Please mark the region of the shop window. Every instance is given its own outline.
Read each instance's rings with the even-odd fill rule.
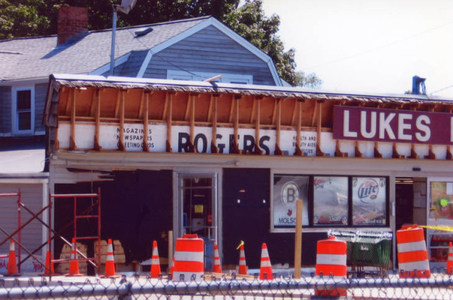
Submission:
[[[352,186],[353,215],[353,225],[378,226],[386,225],[387,216],[386,209],[387,208],[386,201],[387,189],[386,178],[380,177],[352,177],[353,187]]]
[[[13,91],[13,132],[20,134],[24,133],[25,134],[33,133],[34,127],[34,89],[31,87],[21,87],[19,88],[14,88]]]
[[[308,200],[309,180],[309,176],[286,175],[274,175],[273,202],[273,224],[274,228],[294,228],[296,221],[296,202],[299,198],[303,200],[302,226],[309,226]]]
[[[303,199],[303,208],[302,219],[303,227],[315,228],[324,227],[389,227],[388,217],[389,213],[388,177],[358,176],[322,176],[287,174],[274,174],[273,179],[271,224],[273,231],[293,231],[296,221],[296,200]]]
[[[332,177],[316,176],[314,179],[314,211],[313,222],[315,226],[336,225],[341,225],[348,226],[348,177]]]

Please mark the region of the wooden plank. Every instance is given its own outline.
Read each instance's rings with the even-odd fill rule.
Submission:
[[[297,99],[294,99],[294,103],[293,112],[289,126],[290,124],[292,127],[295,121],[295,119],[297,115]]]
[[[95,117],[97,108],[97,98],[99,95],[99,89],[97,88],[95,88],[93,92],[93,94],[91,98],[90,109],[90,113],[88,114],[92,117]]]
[[[315,127],[316,118],[318,109],[319,109],[318,106],[318,102],[315,102],[315,106],[314,107],[312,116],[311,127]]]
[[[278,98],[274,98],[274,106],[272,115],[271,124],[275,124],[276,117],[278,108],[278,104],[279,100]]]
[[[172,110],[173,104],[172,106],[173,100],[174,95],[175,97],[175,93],[166,93],[166,98],[168,98],[169,99],[168,104],[167,126],[167,134],[166,147],[166,151],[171,153],[172,151],[171,145],[172,127]]]
[[[70,90],[71,107],[70,116],[71,116],[70,133],[70,145],[69,149],[72,150],[77,150],[77,147],[75,141],[75,135],[76,115],[76,93],[78,93],[78,91],[74,89]]]
[[[165,100],[164,107],[161,119],[164,120],[165,120],[165,119],[167,115],[168,103],[169,99],[166,95]]]
[[[102,151],[102,147],[100,145],[100,132],[101,112],[101,91],[98,89],[96,89],[95,94],[95,109],[96,107],[95,114],[95,134],[94,149],[97,151]]]
[[[254,97],[251,110],[250,118],[249,123],[252,124],[253,124],[253,122],[255,115],[255,108],[257,99],[258,98]]]
[[[241,97],[240,95],[236,95],[233,99],[235,109],[234,114],[234,131],[233,144],[230,150],[230,153],[235,154],[242,154],[242,152],[239,148],[238,142],[239,126],[239,101]]]
[[[206,121],[207,122],[209,122],[211,119],[213,106],[213,102],[217,100],[214,100],[213,94],[210,94],[210,98],[208,110]]]
[[[190,97],[191,105],[190,124],[190,147],[189,152],[194,153],[198,152],[194,144],[195,132],[194,127],[195,129],[195,111],[196,97],[199,95],[191,94]]]
[[[262,97],[255,97],[254,100],[254,106],[257,108],[254,108],[258,111],[256,112],[255,127],[255,145],[254,154],[262,155],[264,153],[263,152],[260,148],[259,144],[260,140],[260,111],[261,101]],[[256,101],[256,106],[255,104]]]
[[[212,124],[212,134],[211,149],[211,153],[219,153],[219,150],[216,144],[217,136],[217,125],[218,105],[218,100],[219,94],[211,94],[211,103],[213,103],[213,107]]]
[[[233,120],[234,114],[233,116],[235,105],[235,99],[236,99],[234,95],[232,95],[232,97],[230,109],[229,119],[229,123],[232,123],[233,121]]]
[[[149,132],[148,134],[149,128],[149,100],[151,93],[150,91],[145,91],[142,96],[143,112],[144,110],[143,117],[144,130],[143,139],[143,151],[146,152],[150,152],[150,149],[148,145],[148,140]]]
[[[282,101],[284,101],[280,98],[277,98],[277,103],[276,126],[276,140],[275,151],[274,155],[283,155],[283,152],[280,147],[281,129],[281,111]]]
[[[302,105],[304,101],[305,100],[300,99],[295,103],[297,103],[296,108],[298,109],[296,109],[298,113],[297,115],[296,134],[296,147],[295,154],[293,155],[301,156],[305,156],[305,153],[300,149],[301,141],[301,135],[302,115]]]
[[[325,156],[325,153],[322,152],[321,147],[321,135],[322,129],[321,131],[322,125],[322,105],[324,101],[322,100],[318,100],[316,105],[317,109],[316,109],[318,114],[317,121],[317,138],[316,155],[319,156]]]
[[[124,127],[125,119],[124,121],[125,115],[124,105],[125,103],[125,97],[126,91],[122,90],[119,91],[119,96],[118,98],[120,99],[119,104],[119,109],[118,111],[120,115],[120,124],[119,128],[120,132],[119,137],[119,150],[122,151],[126,151],[126,147],[124,145]]]
[[[302,199],[298,199],[296,203],[296,217],[295,240],[295,245],[294,268],[294,278],[296,279],[300,279],[301,277],[301,272],[302,250],[302,227],[303,205],[303,201]]]
[[[190,122],[189,118],[191,106],[190,103],[191,105],[191,101],[192,99],[191,94],[189,94],[188,97],[186,108],[186,110],[184,120],[189,120]]]
[[[143,117],[144,106],[145,98],[145,93],[148,91],[143,90],[142,92],[141,99],[139,107],[138,116],[139,119],[142,119]]]
[[[120,112],[121,106],[122,91],[117,91],[117,99],[115,111],[114,116],[116,118],[118,118]]]

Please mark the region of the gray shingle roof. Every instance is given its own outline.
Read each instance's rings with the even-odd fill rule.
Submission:
[[[92,31],[75,43],[57,46],[57,36],[29,38],[22,38],[0,41],[0,80],[11,80],[46,77],[53,73],[87,74],[100,67],[110,62],[111,29],[99,31]],[[210,17],[202,17],[177,21],[117,29],[115,57],[120,57],[132,51],[141,51],[152,48],[204,21]],[[141,37],[136,37],[134,32],[143,27],[152,27],[153,31]]]

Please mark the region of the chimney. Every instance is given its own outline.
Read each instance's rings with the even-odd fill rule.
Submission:
[[[58,12],[58,19],[57,23],[58,27],[57,32],[58,41],[57,42],[57,46],[68,42],[72,42],[85,35],[88,31],[88,12],[87,8],[81,7],[61,7]]]

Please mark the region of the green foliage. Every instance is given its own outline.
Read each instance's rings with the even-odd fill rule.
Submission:
[[[41,35],[50,27],[50,19],[42,13],[48,10],[48,5],[46,1],[34,0],[0,0],[0,39],[6,39],[19,36],[21,37]]]
[[[315,73],[311,73],[307,75],[303,72],[300,71],[296,73],[296,80],[295,84],[296,86],[305,87],[316,89],[321,87],[322,83],[322,80],[317,77]]]
[[[119,14],[117,27],[155,23],[210,15],[221,21],[272,58],[279,74],[283,79],[292,85],[319,87],[321,82],[314,73],[307,76],[302,72],[296,72],[295,50],[291,49],[285,52],[283,43],[277,34],[279,29],[280,19],[276,14],[268,18],[265,14],[262,5],[262,0],[246,0],[243,6],[239,7],[239,0],[138,0],[136,6],[127,15]],[[76,6],[88,8],[89,22],[89,30],[98,30],[112,27],[112,4],[116,5],[120,4],[122,0],[0,0],[0,39],[6,39],[18,37],[55,34],[57,30],[57,21],[58,9],[62,6]]]

